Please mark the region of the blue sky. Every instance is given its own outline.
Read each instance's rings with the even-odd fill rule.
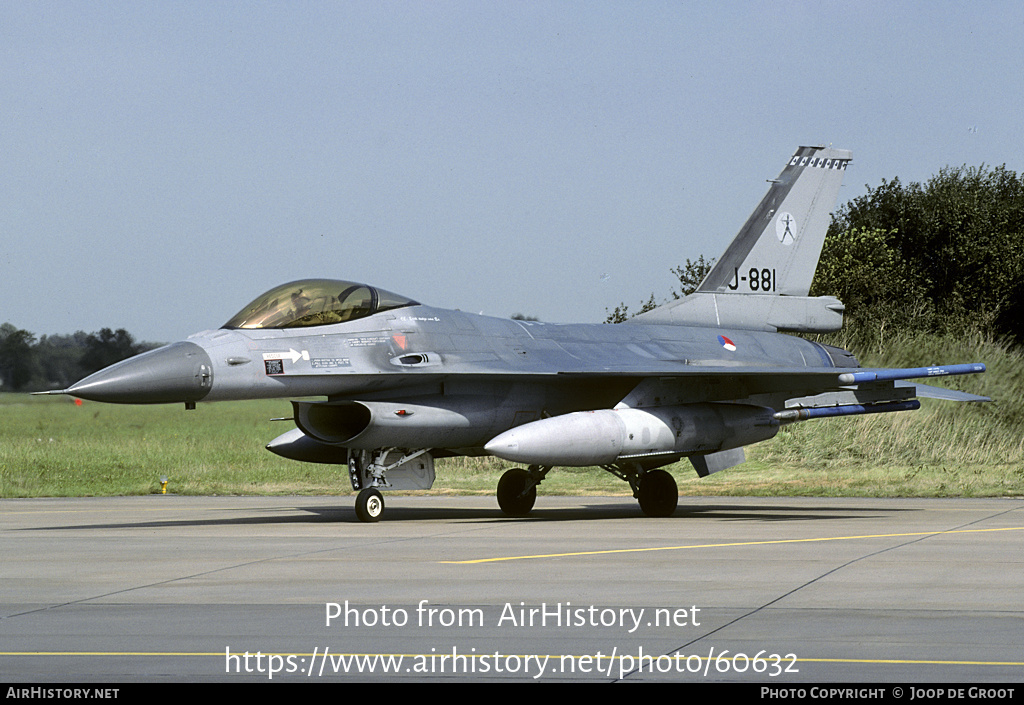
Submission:
[[[698,255],[719,256],[798,144],[829,144],[854,151],[840,204],[891,178],[922,182],[947,165],[999,165],[1024,171],[1024,2],[357,2],[0,2],[0,319],[42,335],[123,327],[142,340],[169,341],[222,324],[259,292],[307,276],[365,281],[434,305],[502,316],[520,312],[554,322],[598,322],[622,300],[634,307],[651,294],[667,296],[673,284],[670,268]]]

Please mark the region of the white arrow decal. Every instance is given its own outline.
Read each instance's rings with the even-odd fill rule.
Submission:
[[[300,352],[290,348],[287,353],[280,352],[272,353],[263,353],[263,360],[290,359],[293,364],[297,362],[300,358],[309,362],[310,358],[308,351],[304,350]]]

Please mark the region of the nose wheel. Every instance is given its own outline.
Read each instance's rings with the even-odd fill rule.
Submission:
[[[384,510],[384,501],[380,492],[373,487],[361,490],[357,496],[355,504],[355,508],[357,516],[362,522],[376,522],[380,520]]]

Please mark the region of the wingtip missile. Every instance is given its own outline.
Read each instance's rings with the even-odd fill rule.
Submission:
[[[964,363],[951,365],[911,368],[872,370],[861,370],[840,374],[838,379],[841,384],[847,385],[878,381],[890,381],[919,378],[982,373],[986,371],[984,363]]]

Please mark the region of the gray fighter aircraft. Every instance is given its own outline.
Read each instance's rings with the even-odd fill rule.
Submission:
[[[914,378],[983,372],[981,363],[910,369],[862,369],[850,352],[783,333],[832,331],[842,327],[843,304],[836,298],[807,296],[850,151],[800,146],[771,185],[765,197],[695,293],[619,324],[553,324],[502,319],[431,307],[401,295],[360,283],[325,279],[294,281],[263,293],[222,326],[112,365],[57,393],[103,402],[147,404],[249,399],[327,397],[292,401],[296,427],[268,443],[268,450],[293,460],[344,465],[356,496],[356,513],[363,521],[379,521],[384,508],[381,490],[430,488],[434,480],[434,457],[489,454],[523,466],[506,471],[497,485],[498,504],[506,515],[525,516],[534,506],[537,486],[555,466],[598,466],[629,483],[645,515],[672,515],[679,496],[674,478],[662,468],[687,456],[701,477],[744,462],[744,446],[773,438],[782,425],[813,418],[917,409],[917,396],[980,402],[987,398],[910,382]]]

